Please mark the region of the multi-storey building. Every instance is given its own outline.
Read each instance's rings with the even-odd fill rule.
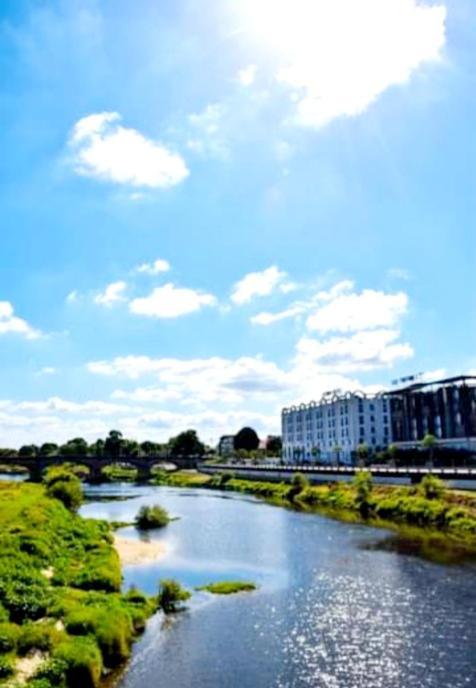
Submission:
[[[234,435],[225,435],[220,438],[217,449],[218,449],[218,453],[221,457],[232,455],[234,452]]]
[[[313,401],[309,403],[282,409],[282,420],[283,460],[293,462],[320,460],[331,463],[335,462],[352,463],[359,445],[366,444],[371,452],[386,448],[392,440],[389,401],[384,395],[369,396],[361,392],[347,393],[333,391],[325,394],[319,402]]]
[[[391,409],[393,442],[398,446],[409,449],[419,444],[426,434],[433,434],[437,439],[439,444],[443,446],[476,450],[476,376],[461,376],[444,379],[429,383],[416,383],[403,388],[388,392]]]

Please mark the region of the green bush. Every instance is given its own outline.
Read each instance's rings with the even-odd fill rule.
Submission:
[[[102,654],[105,666],[114,667],[121,663],[129,656],[132,639],[132,626],[131,619],[125,610],[115,607],[113,615],[110,608],[86,607],[72,611],[65,620],[65,627],[68,633],[79,636],[94,635]]]
[[[355,488],[356,494],[355,500],[357,506],[363,515],[368,513],[369,508],[369,500],[373,487],[372,476],[369,471],[360,471],[355,474],[353,481],[353,487]]]
[[[19,655],[25,655],[31,650],[39,650],[45,652],[49,652],[62,634],[49,625],[38,623],[26,623],[20,629],[20,633],[18,638],[17,647]]]
[[[48,688],[52,686],[63,688],[65,681],[67,666],[66,661],[55,658],[53,659],[49,659],[41,665],[35,674],[33,680],[28,683],[29,688],[33,685],[36,688]]]
[[[168,513],[164,508],[159,505],[152,506],[142,506],[137,515],[135,521],[137,528],[144,530],[159,528],[166,526],[170,520]]]
[[[83,565],[70,581],[71,585],[86,590],[100,590],[114,592],[119,591],[122,579],[121,574],[120,561],[117,553],[112,547],[104,545],[105,546],[98,546],[88,551],[83,560]]]
[[[69,688],[98,688],[102,672],[102,661],[101,654],[97,645],[93,639],[89,637],[78,637],[68,639],[59,644],[54,652],[53,659],[59,660],[64,663],[65,669],[66,682]]]
[[[8,656],[0,656],[0,679],[8,678],[13,675],[14,671],[14,662],[12,658]]]
[[[21,623],[26,620],[35,620],[44,616],[50,602],[50,596],[48,591],[46,585],[32,584],[26,581],[13,582],[0,580],[0,598],[3,604],[8,609],[12,622]]]
[[[292,501],[306,489],[309,487],[309,481],[301,473],[297,473],[293,475],[291,482],[291,486],[288,490],[286,495],[289,500]]]
[[[0,653],[6,653],[16,649],[19,635],[20,629],[16,624],[5,622],[0,623]]]
[[[166,614],[180,611],[184,607],[178,603],[188,600],[190,596],[189,592],[182,588],[178,582],[172,579],[164,579],[160,581],[158,597],[157,599],[158,605]]]
[[[64,467],[53,467],[48,470],[44,479],[47,495],[50,497],[60,500],[68,510],[75,512],[78,510],[83,500],[83,492],[81,482],[75,473]]]
[[[418,491],[427,499],[438,499],[442,497],[445,490],[445,486],[442,480],[435,476],[431,474],[426,474],[418,486]]]

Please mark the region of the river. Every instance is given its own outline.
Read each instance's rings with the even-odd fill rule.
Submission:
[[[136,643],[130,664],[118,683],[118,688],[454,688],[476,687],[476,565],[472,563],[444,566],[388,548],[389,531],[275,507],[241,495],[200,490],[113,484],[87,488],[90,501],[82,509],[82,515],[120,521],[131,521],[142,504],[160,503],[179,519],[149,536],[165,541],[167,556],[151,564],[124,568],[124,587],[134,584],[153,594],[161,577],[173,577],[189,588],[217,580],[238,579],[252,580],[260,586],[256,592],[224,597],[195,592],[186,612],[165,620],[161,613],[152,618],[143,637]],[[133,538],[139,537],[133,527],[118,532]],[[116,501],[104,501],[104,497],[123,498]]]

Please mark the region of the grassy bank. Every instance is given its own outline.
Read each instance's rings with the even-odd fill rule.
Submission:
[[[121,573],[119,560],[108,524],[80,517],[66,508],[60,500],[48,497],[42,486],[32,484],[0,483],[0,685],[16,686],[18,680],[31,688],[49,688],[53,686],[79,688],[95,688],[106,671],[119,665],[128,657],[134,636],[144,628],[146,619],[154,609],[153,601],[138,592],[120,593]]]
[[[436,533],[435,542],[439,546],[450,544],[460,545],[469,551],[476,553],[476,496],[446,489],[440,481],[432,476],[417,486],[401,487],[385,485],[374,485],[369,474],[363,474],[351,483],[337,482],[311,487],[302,476],[295,477],[290,483],[280,483],[246,480],[223,474],[208,475],[178,472],[172,474],[158,476],[157,483],[181,487],[199,487],[229,490],[250,494],[274,503],[308,511],[315,511],[338,517],[341,513],[345,518],[353,514],[357,519],[374,523],[380,519],[386,522]]]

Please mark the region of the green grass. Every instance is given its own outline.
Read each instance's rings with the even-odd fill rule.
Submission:
[[[122,578],[118,555],[112,544],[113,540],[109,525],[104,522],[82,518],[64,506],[61,500],[48,496],[42,485],[1,482],[0,487],[0,686],[2,677],[14,680],[16,658],[35,650],[43,651],[48,657],[35,679],[26,683],[33,688],[46,688],[51,685],[84,688],[97,688],[104,670],[114,668],[128,657],[134,637],[144,629],[146,620],[157,607],[157,601],[136,591],[125,594],[120,593]]]
[[[209,592],[214,594],[225,595],[256,590],[257,586],[253,582],[237,581],[223,581],[221,582],[217,582],[197,587],[196,590]]]

